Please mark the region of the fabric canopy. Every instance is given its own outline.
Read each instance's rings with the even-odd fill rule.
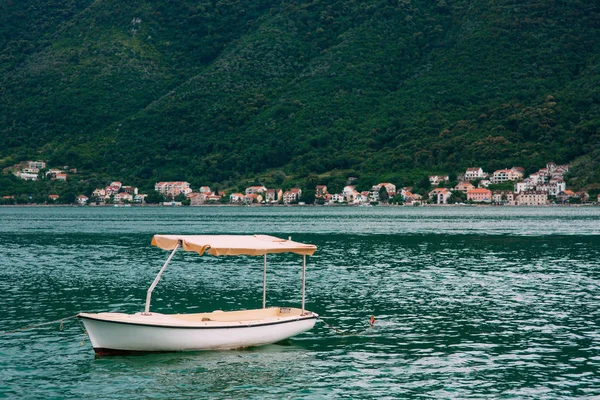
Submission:
[[[173,250],[179,241],[182,243],[182,248],[186,251],[194,251],[201,255],[206,251],[213,256],[234,255],[248,255],[255,256],[274,253],[293,253],[303,255],[313,255],[317,246],[310,244],[305,244],[266,235],[154,235],[152,242],[153,245],[166,250]]]

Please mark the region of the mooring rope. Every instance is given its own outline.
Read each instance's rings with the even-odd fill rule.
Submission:
[[[341,329],[337,328],[326,322],[323,318],[319,316],[318,319],[324,323],[326,327],[330,328],[331,329],[340,335],[345,336],[357,336],[367,332],[372,329],[375,323],[375,319],[373,315],[369,322],[369,326],[366,328],[361,330],[345,331]]]
[[[71,316],[62,318],[56,320],[29,326],[24,327],[9,331],[7,331],[0,333],[0,336],[11,334],[18,332],[32,329],[47,325],[58,323],[60,323],[59,328],[60,331],[62,331],[64,326],[63,322],[70,319],[76,318],[78,314],[76,314]]]

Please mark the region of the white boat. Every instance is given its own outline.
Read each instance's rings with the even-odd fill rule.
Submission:
[[[152,240],[152,245],[172,252],[147,292],[145,311],[133,314],[115,313],[81,313],[77,315],[84,324],[96,354],[101,355],[129,354],[136,353],[211,350],[240,348],[275,343],[311,329],[315,323],[318,315],[305,309],[305,286],[306,256],[314,254],[316,246],[264,235],[155,235]],[[179,248],[202,255],[206,252],[214,256],[235,255],[263,256],[264,261],[263,276],[263,309],[226,311],[219,310],[205,313],[183,314],[165,314],[150,312],[151,295],[167,266]],[[266,307],[266,288],[267,254],[293,253],[303,255],[302,272],[302,301],[301,308],[278,307]]]

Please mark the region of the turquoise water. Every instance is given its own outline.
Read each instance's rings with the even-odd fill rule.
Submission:
[[[124,357],[97,358],[75,319],[66,321],[62,332],[57,324],[0,336],[0,397],[39,398],[325,398],[559,398],[600,396],[600,208],[254,208],[234,207],[170,208],[0,208],[0,328],[2,332],[69,316],[79,311],[142,311],[146,291],[169,253],[149,246],[153,233],[236,234],[265,233],[316,244],[319,249],[307,266],[307,308],[322,315],[329,322],[344,329],[362,329],[373,314],[378,323],[363,335],[340,337],[320,323],[312,330],[280,344],[237,351],[182,353]],[[245,257],[217,258],[178,253],[154,293],[152,309],[161,313],[262,307],[262,259]],[[267,296],[269,305],[296,306],[300,303],[300,256],[271,256]]]

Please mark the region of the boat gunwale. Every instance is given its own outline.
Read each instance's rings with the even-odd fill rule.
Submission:
[[[289,319],[282,321],[277,321],[253,324],[227,325],[214,326],[200,325],[195,326],[185,325],[171,325],[155,324],[136,322],[123,321],[109,320],[100,318],[96,318],[85,315],[78,314],[76,318],[87,319],[102,322],[128,325],[152,327],[155,328],[182,329],[233,329],[259,327],[296,322],[303,320],[317,319],[319,315],[312,313],[310,315],[302,316],[298,316],[293,319]],[[206,321],[209,322],[219,322],[217,321]]]

